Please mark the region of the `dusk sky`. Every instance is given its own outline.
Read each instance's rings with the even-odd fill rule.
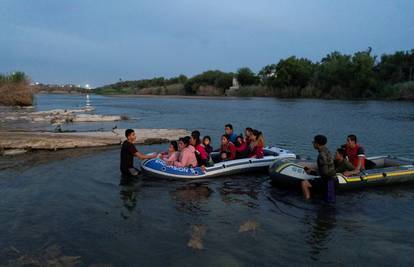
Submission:
[[[172,77],[181,74],[189,76],[211,69],[233,71],[246,66],[257,72],[265,65],[278,62],[282,58],[293,55],[317,61],[332,51],[351,53],[372,47],[374,55],[414,49],[414,1],[384,0],[258,0],[254,1],[240,0],[173,0],[169,1],[153,0],[92,1],[88,0],[0,0],[0,74],[20,70],[26,72],[33,81],[62,84],[69,83],[97,86],[118,81],[118,79],[133,80],[158,76]]]

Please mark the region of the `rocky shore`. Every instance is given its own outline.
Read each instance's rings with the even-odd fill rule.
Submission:
[[[124,135],[125,129],[116,129],[112,131],[92,132],[55,133],[49,132],[0,132],[0,151],[2,155],[14,155],[28,152],[34,150],[55,150],[76,148],[99,147],[117,145],[122,143],[125,139]],[[155,144],[162,143],[177,139],[182,136],[189,135],[189,131],[182,129],[135,129],[137,136],[136,144]]]

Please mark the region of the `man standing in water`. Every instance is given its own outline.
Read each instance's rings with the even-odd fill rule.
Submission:
[[[149,159],[157,157],[157,153],[150,155],[146,155],[142,153],[137,150],[134,144],[136,140],[136,135],[133,129],[128,129],[124,132],[127,139],[124,141],[122,145],[120,157],[120,169],[123,176],[124,177],[138,176],[139,172],[135,167],[134,169],[133,162],[134,156],[140,159],[140,160]]]
[[[329,151],[326,147],[327,142],[327,138],[322,135],[316,135],[313,142],[313,146],[319,153],[317,160],[317,164],[318,168],[317,172],[321,177],[322,182],[323,186],[322,188],[324,193],[324,200],[328,203],[335,203],[335,181],[336,173],[334,165],[334,161]],[[307,180],[302,183],[302,188],[307,198],[310,198],[309,187],[312,187],[310,183]],[[315,174],[316,171],[306,167],[305,168],[306,173],[311,174]]]

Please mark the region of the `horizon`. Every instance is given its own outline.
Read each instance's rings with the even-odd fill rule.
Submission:
[[[6,0],[0,3],[0,18],[4,33],[0,37],[0,73],[23,71],[35,82],[61,85],[66,84],[87,85],[97,87],[119,81],[149,79],[156,77],[170,78],[183,74],[190,77],[208,70],[220,70],[226,72],[236,72],[238,68],[248,67],[257,73],[264,66],[277,63],[281,59],[291,56],[306,58],[314,62],[320,61],[326,55],[335,51],[348,54],[366,50],[371,46],[373,55],[391,54],[397,51],[410,51],[414,46],[414,20],[410,10],[414,10],[414,1],[366,1],[362,3],[354,0],[343,3],[331,3],[321,0],[310,3],[305,1],[277,1],[263,0],[253,3],[230,0],[225,2],[213,1],[208,2],[181,0],[171,3],[158,2],[144,0],[139,3],[130,0],[122,3],[107,1],[105,5],[95,6],[93,2],[80,0],[59,2],[48,0],[34,1]]]

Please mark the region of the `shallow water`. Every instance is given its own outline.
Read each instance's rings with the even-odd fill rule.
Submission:
[[[240,175],[196,182],[160,181],[146,177],[132,184],[119,186],[119,148],[62,151],[55,154],[43,153],[0,159],[0,263],[18,265],[25,261],[35,262],[64,261],[66,256],[77,256],[76,265],[111,264],[115,266],[201,266],[354,265],[378,266],[383,265],[412,266],[414,249],[414,185],[410,185],[339,193],[335,207],[324,206],[318,199],[304,201],[299,192],[271,187],[266,173]],[[204,134],[212,135],[216,141],[225,123],[232,122],[238,133],[245,125],[263,130],[268,143],[282,145],[305,157],[315,157],[316,153],[311,146],[312,135],[323,133],[329,137],[329,146],[332,150],[343,142],[347,133],[357,133],[368,155],[389,154],[414,158],[414,104],[407,102],[345,102],[341,101],[253,99],[192,99],[116,98],[92,96],[92,103],[100,114],[125,114],[136,120],[126,122],[70,125],[65,129],[87,130],[132,127],[138,128],[181,127],[200,130]],[[84,96],[39,95],[37,99],[38,109],[74,108],[84,105]],[[165,145],[138,147],[145,152],[165,149]],[[59,252],[51,253],[51,247],[59,247]]]

